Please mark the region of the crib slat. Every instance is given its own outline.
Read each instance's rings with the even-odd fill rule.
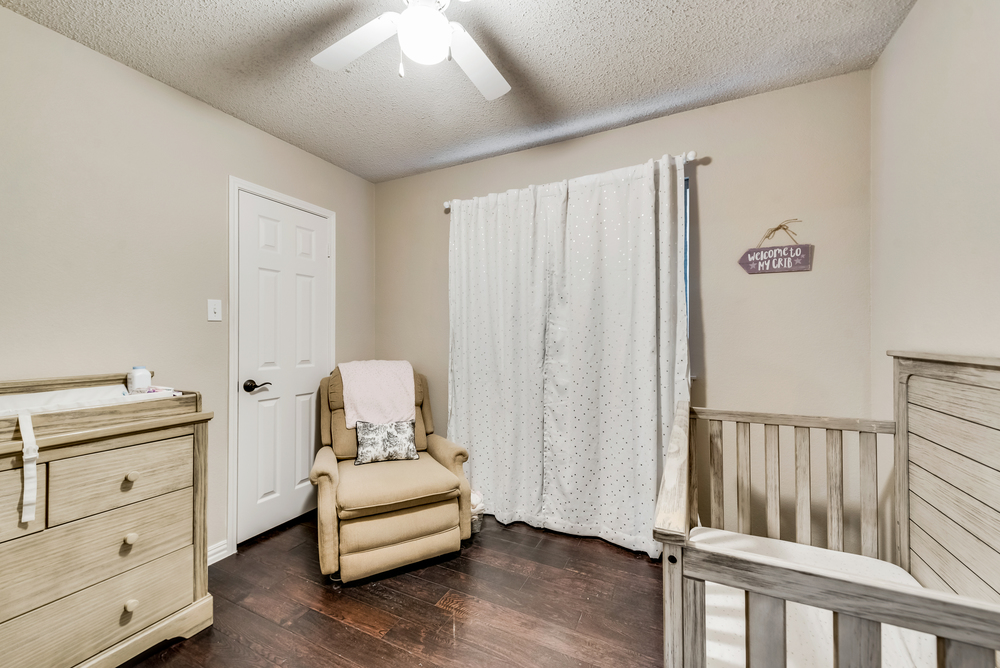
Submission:
[[[684,608],[684,668],[705,668],[707,663],[706,652],[706,618],[705,595],[705,581],[688,578],[684,578],[683,604]]]
[[[832,550],[843,551],[843,456],[842,430],[826,430],[827,450],[827,548]]]
[[[784,668],[786,663],[785,600],[752,592],[747,592],[747,618],[748,668]]]
[[[939,655],[944,660],[938,664],[945,668],[993,668],[995,664],[995,652],[989,649],[949,639],[939,638]]]
[[[751,530],[750,485],[750,424],[741,422],[736,424],[737,446],[737,495],[738,529],[739,533],[749,534]]]
[[[810,428],[796,427],[795,432],[796,503],[796,542],[811,546],[811,463],[810,440]]]
[[[780,540],[780,498],[779,447],[779,426],[769,424],[764,426],[765,434],[765,475],[767,530],[767,537]]]
[[[711,524],[713,528],[724,529],[724,494],[723,461],[723,422],[718,420],[710,420],[709,425],[710,459],[711,477]]]
[[[881,668],[881,623],[845,614],[836,614],[835,637],[836,668]]]
[[[876,434],[869,432],[860,432],[860,477],[861,499],[861,539],[862,555],[878,559],[878,484]]]

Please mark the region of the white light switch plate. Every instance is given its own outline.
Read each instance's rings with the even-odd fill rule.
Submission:
[[[222,304],[221,300],[208,299],[208,321],[213,322],[222,322]]]

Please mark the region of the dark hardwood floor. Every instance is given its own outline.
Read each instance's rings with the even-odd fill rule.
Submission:
[[[315,515],[311,513],[238,546],[238,553],[209,567],[209,588],[215,599],[215,625],[188,640],[157,648],[125,665],[146,668],[163,666],[197,668],[234,666],[345,667],[373,668],[403,666],[445,667],[568,666],[662,667],[661,563],[602,541],[539,530],[520,523],[505,526],[486,516],[483,530],[464,545],[461,552],[348,585],[334,583],[320,573],[317,554]]]

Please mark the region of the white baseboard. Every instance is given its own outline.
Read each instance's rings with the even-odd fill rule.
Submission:
[[[225,558],[230,555],[228,548],[228,542],[225,539],[208,548],[207,560],[209,565],[210,565]]]

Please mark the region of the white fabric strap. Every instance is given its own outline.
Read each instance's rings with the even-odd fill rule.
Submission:
[[[23,470],[23,495],[21,519],[22,524],[35,520],[35,511],[37,491],[37,485],[36,464],[38,456],[38,450],[30,414],[26,412],[19,412],[18,417],[23,446],[22,452]]]

